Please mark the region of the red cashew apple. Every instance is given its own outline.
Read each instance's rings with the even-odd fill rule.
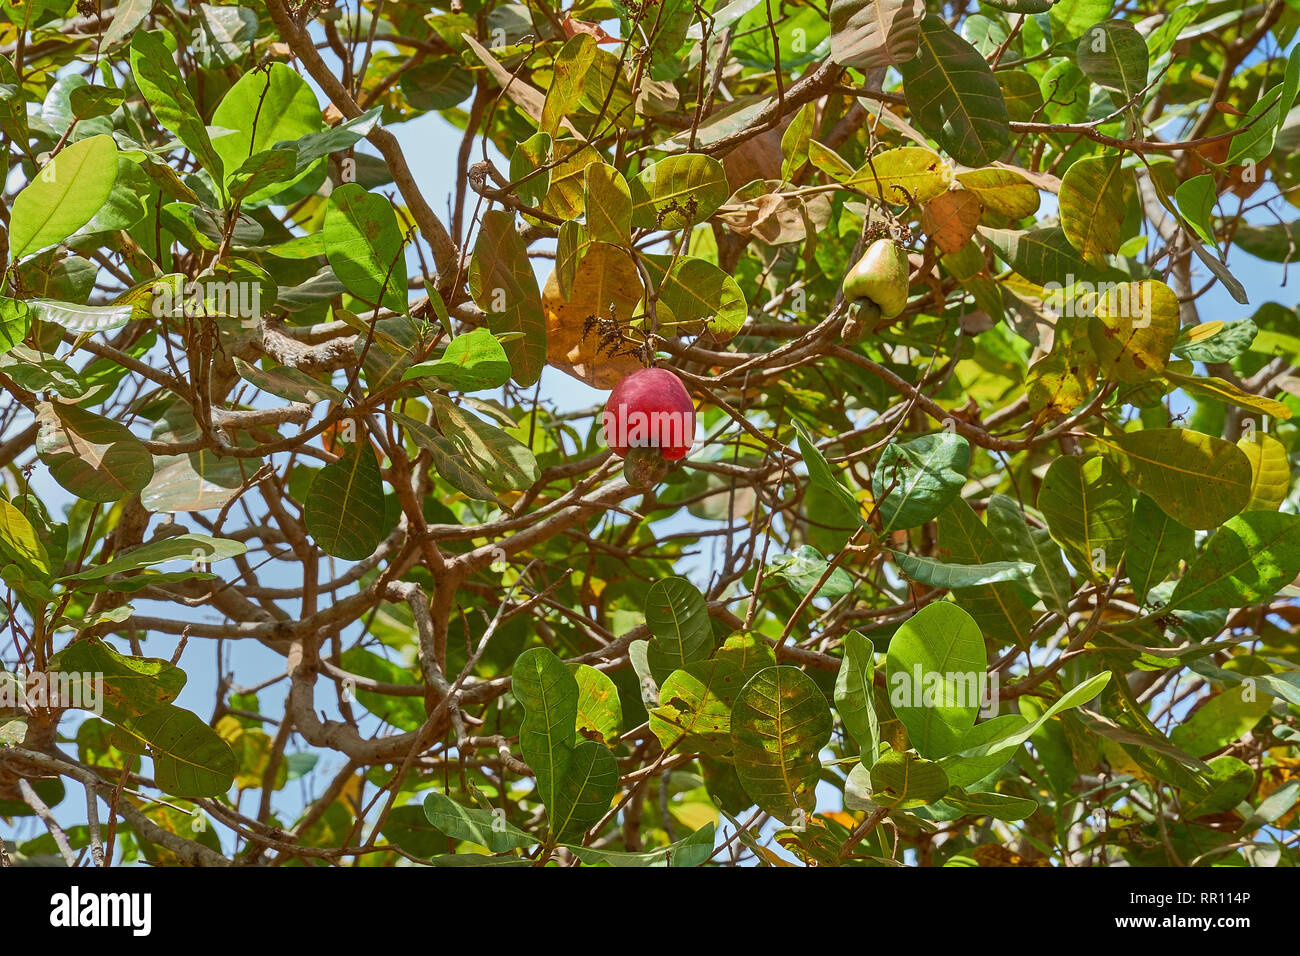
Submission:
[[[610,394],[602,418],[605,439],[614,453],[626,460],[625,475],[631,484],[642,487],[655,483],[666,471],[668,462],[684,458],[693,444],[695,428],[695,411],[693,403],[681,380],[671,371],[658,368],[638,370],[620,380]]]

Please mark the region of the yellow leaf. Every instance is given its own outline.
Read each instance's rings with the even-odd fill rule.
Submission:
[[[1095,313],[1089,336],[1100,362],[1102,372],[1113,382],[1142,383],[1163,372],[1179,333],[1179,304],[1176,294],[1164,283],[1152,279],[1139,282],[1115,283],[1098,291]]]
[[[952,180],[952,169],[937,153],[922,147],[908,146],[883,151],[859,168],[846,185],[853,186],[894,205],[906,205],[912,202],[922,203],[934,198],[947,190]]]
[[[1253,437],[1239,440],[1238,445],[1250,461],[1252,472],[1251,496],[1245,510],[1277,510],[1285,499],[1289,491],[1290,479],[1289,463],[1285,446],[1271,435],[1257,431]]]
[[[547,326],[547,359],[550,364],[596,388],[611,389],[620,379],[642,367],[639,358],[624,351],[640,342],[627,337],[628,324],[644,292],[639,273],[629,254],[619,247],[604,242],[592,242],[576,269],[568,299],[561,295],[557,273],[553,271],[548,279],[542,297]]]

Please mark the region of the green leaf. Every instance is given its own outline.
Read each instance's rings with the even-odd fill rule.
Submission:
[[[1214,245],[1215,241],[1212,223],[1213,210],[1217,200],[1215,177],[1211,174],[1202,174],[1182,182],[1176,189],[1174,197],[1180,211],[1187,222],[1204,242]]]
[[[204,534],[186,533],[146,543],[117,556],[104,564],[87,567],[76,573],[58,579],[63,581],[100,579],[116,573],[124,573],[178,560],[208,564],[246,553],[247,545],[242,542],[224,538],[214,538]]]
[[[292,149],[296,154],[296,169],[300,171],[330,154],[347,150],[363,139],[378,126],[383,107],[376,106],[356,117],[324,131],[308,133],[292,140],[283,140],[275,143],[272,148],[276,150]]]
[[[115,6],[112,21],[104,32],[100,42],[100,52],[106,53],[120,42],[133,34],[144,21],[152,10],[154,0],[122,0]]]
[[[259,23],[257,15],[253,10],[239,6],[216,6],[202,3],[197,6],[199,27],[195,29],[195,47],[200,65],[205,69],[219,69],[238,65],[240,60],[248,54],[258,33]]]
[[[1031,640],[1034,618],[1021,597],[1019,585],[1011,582],[997,582],[989,584],[952,590],[953,600],[975,619],[986,639],[998,645],[1014,644],[1027,649]],[[938,521],[939,552],[942,557],[963,564],[983,564],[1007,558],[1002,543],[992,535],[965,500],[957,498],[940,515]]]
[[[1202,676],[1233,685],[1249,680],[1260,690],[1284,699],[1293,704],[1300,704],[1300,672],[1290,671],[1271,673],[1260,672],[1247,675],[1237,671],[1229,671],[1216,667],[1201,660],[1189,661],[1189,668]]]
[[[370,193],[357,183],[346,183],[334,189],[327,200],[322,231],[329,263],[334,272],[351,293],[371,306],[381,306],[403,314],[407,308],[407,272],[404,254],[404,236],[391,203],[385,197]]]
[[[925,6],[917,0],[832,0],[830,7],[831,30],[831,58],[840,65],[862,69],[899,64],[911,60],[917,54],[921,19]]]
[[[314,478],[304,504],[304,525],[320,548],[328,554],[346,560],[360,560],[371,555],[391,529],[386,521],[383,500],[383,482],[373,448],[363,432],[358,432],[358,441],[346,446],[342,458],[320,470]]]
[[[924,435],[906,442],[887,444],[872,475],[872,493],[881,517],[883,532],[916,527],[936,517],[961,492],[970,463],[970,448],[967,438],[945,430],[937,434]]]
[[[1076,52],[1076,61],[1081,71],[1100,87],[1117,91],[1127,103],[1146,87],[1149,64],[1149,56],[1145,41],[1134,25],[1128,21],[1115,19],[1097,23],[1087,29],[1079,41]]]
[[[1232,273],[1221,259],[1216,255],[1206,250],[1204,246],[1199,243],[1191,243],[1191,250],[1209,269],[1237,303],[1244,305],[1249,304],[1249,297],[1243,285]]]
[[[164,40],[162,31],[136,32],[131,40],[130,61],[136,83],[154,115],[162,126],[174,134],[196,157],[211,177],[220,195],[224,190],[224,166],[219,152],[215,149],[198,108],[179,70],[173,60],[173,54]],[[249,155],[245,151],[240,162]]]
[[[1136,597],[1144,602],[1148,592],[1167,578],[1177,567],[1180,561],[1193,553],[1195,548],[1195,533],[1166,515],[1149,495],[1140,494],[1134,509],[1131,535],[1127,549],[1126,567]]]
[[[148,484],[153,475],[153,459],[141,441],[123,425],[70,404],[42,402],[38,404],[37,419],[38,423],[37,452],[49,467],[51,475],[68,491],[85,500],[104,503],[117,501],[137,493]]]
[[[458,447],[432,427],[398,413],[393,413],[393,420],[408,432],[415,443],[430,453],[434,468],[440,477],[469,497],[485,501],[499,501],[497,495],[471,463],[465,461]]]
[[[690,331],[701,321],[717,340],[723,341],[733,337],[742,329],[749,307],[736,279],[705,259],[688,256],[671,257],[650,255],[642,257],[648,274],[658,289],[657,309],[661,327],[681,326],[676,332]]]
[[[429,396],[436,413],[441,430],[459,452],[462,462],[474,469],[492,487],[499,490],[524,490],[532,486],[540,477],[540,469],[536,458],[530,449],[510,434],[436,393]]]
[[[470,854],[444,854],[427,858],[424,862],[435,867],[457,868],[500,867],[531,867],[535,865],[533,861],[523,857]]]
[[[1232,242],[1250,254],[1269,263],[1280,263],[1293,253],[1296,241],[1300,241],[1300,219],[1290,222],[1272,222],[1263,226],[1244,225],[1232,235]]]
[[[646,623],[652,634],[648,654],[651,670],[656,680],[661,682],[674,671],[692,662],[707,658],[715,645],[704,596],[685,578],[671,577],[654,581],[648,592],[645,605]]]
[[[430,824],[421,806],[417,804],[409,804],[392,808],[378,831],[388,843],[411,855],[424,858],[434,856],[447,847],[447,836]],[[246,735],[241,735],[240,741],[246,740]]]
[[[1248,694],[1237,688],[1229,688],[1211,697],[1199,705],[1187,720],[1172,729],[1170,733],[1170,743],[1191,755],[1203,757],[1212,754],[1237,741],[1252,729],[1271,708],[1274,699],[1269,695],[1260,693]]]
[[[576,219],[584,214],[585,190],[585,171],[590,165],[604,162],[602,155],[589,145],[572,138],[561,138],[556,140],[553,150],[556,163],[550,171],[551,184],[541,208],[543,212],[563,220]]]
[[[148,753],[154,761],[154,780],[164,793],[178,797],[217,797],[225,794],[233,783],[238,767],[237,758],[228,745],[217,733],[193,713],[169,703],[135,717],[115,722],[121,733],[113,733],[114,743],[122,749],[137,753]]]
[[[587,232],[590,240],[626,245],[631,239],[633,209],[630,189],[622,174],[613,166],[606,163],[593,163],[585,168],[585,203]]]
[[[25,718],[15,717],[0,717],[0,747],[21,745],[27,733],[27,722]]]
[[[1010,143],[1009,119],[1000,87],[986,61],[970,44],[955,33],[938,17],[928,13],[922,20],[918,56],[900,65],[908,108],[913,121],[957,161],[969,166],[983,166],[999,158]]]
[[[1189,360],[1210,363],[1230,361],[1248,349],[1258,333],[1258,327],[1250,318],[1224,322],[1217,320],[1185,328],[1179,343],[1174,346],[1173,353]]]
[[[291,402],[300,402],[313,405],[323,401],[341,403],[345,400],[343,392],[332,385],[318,380],[305,372],[291,366],[281,366],[269,368],[255,366],[235,355],[232,360],[241,377],[255,385],[259,389]]]
[[[980,781],[1004,765],[1012,756],[1010,749],[978,756],[971,756],[967,753],[992,741],[1001,739],[1027,726],[1029,722],[1020,714],[1004,714],[976,724],[967,733],[958,744],[957,753],[941,758],[940,763],[948,777],[951,786],[965,787]]]
[[[45,299],[31,299],[27,304],[34,317],[40,321],[60,326],[73,333],[91,333],[113,331],[140,317],[141,309],[130,304],[101,306],[81,305]]]
[[[963,759],[990,757],[1001,754],[1007,754],[1032,736],[1036,730],[1062,711],[1079,707],[1095,698],[1110,680],[1111,672],[1105,671],[1078,685],[1063,695],[1037,718],[1011,733],[962,751],[958,756]]]
[[[551,814],[553,834],[559,806],[559,792],[575,750],[575,733],[578,709],[579,691],[576,679],[560,659],[548,649],[539,647],[526,650],[517,658],[512,673],[512,692],[526,711],[518,732],[521,752],[537,780],[538,795]],[[585,741],[602,750],[599,745]]]
[[[1242,408],[1282,420],[1288,420],[1292,414],[1291,409],[1282,402],[1247,392],[1225,379],[1207,376],[1206,377],[1184,374],[1173,369],[1165,369],[1164,376],[1171,384],[1191,394],[1208,396],[1216,401],[1235,405]]]
[[[511,155],[509,169],[510,181],[519,183],[515,190],[521,202],[534,207],[542,204],[550,185],[550,170],[547,165],[551,158],[553,142],[551,136],[544,132],[539,132],[518,143]],[[525,177],[538,170],[542,171],[525,181]]]
[[[42,577],[48,577],[51,570],[48,554],[36,531],[22,512],[7,500],[0,498],[0,556],[4,563],[16,563],[21,567],[32,570]]]
[[[785,579],[796,591],[806,595],[820,581],[830,562],[818,551],[810,545],[803,545],[791,554],[779,554],[772,558],[765,573]],[[841,597],[852,592],[855,585],[852,576],[842,568],[836,568],[827,578],[818,591],[817,596],[833,598]]]
[[[1241,132],[1232,139],[1226,162],[1230,164],[1261,161],[1268,157],[1274,148],[1277,132],[1293,104],[1295,90],[1284,83],[1271,89],[1252,105],[1240,122]]]
[[[509,380],[511,368],[504,349],[495,337],[488,330],[479,328],[453,338],[441,358],[411,366],[403,375],[403,380],[420,379],[433,386],[469,392],[499,388]]]
[[[605,673],[587,664],[576,664],[572,669],[579,688],[579,695],[575,743],[585,739],[599,740],[613,747],[619,739],[622,718],[621,703],[614,683]]]
[[[1043,600],[1046,608],[1064,613],[1074,593],[1060,547],[1054,541],[1048,528],[1030,527],[1018,501],[1006,495],[995,494],[989,500],[986,517],[989,533],[1002,547],[1007,556],[1029,563],[1034,568],[1026,583],[1031,591]]]
[[[528,260],[526,247],[514,227],[514,215],[508,211],[492,210],[483,215],[469,270],[470,288],[475,302],[487,313],[489,327],[494,334],[520,333],[521,337],[506,343],[505,349],[515,382],[524,387],[536,383],[546,362],[546,320],[536,277]]]
[[[1058,42],[1081,35],[1088,26],[1099,22],[1110,14],[1114,0],[1057,0],[1050,11],[1050,22],[1053,41]]]
[[[1148,495],[1171,517],[1193,530],[1213,528],[1244,509],[1250,498],[1252,485],[1250,462],[1242,451],[1229,441],[1188,429],[1164,428],[1125,433],[1112,439],[1100,439],[1104,451],[1134,488]]]
[[[117,177],[117,147],[110,135],[98,135],[70,144],[54,157],[14,199],[9,222],[9,250],[14,262],[59,243],[87,224],[107,201]]]
[[[987,816],[998,820],[1013,821],[1026,819],[1039,810],[1039,804],[1035,800],[992,792],[967,793],[962,791],[954,791],[945,795],[944,802],[954,806],[968,815]]]
[[[1061,545],[1077,570],[1097,580],[1104,580],[1114,572],[1127,544],[1132,517],[1132,495],[1119,470],[1107,459],[1097,456],[1085,460],[1077,456],[1064,456],[1053,461],[1041,484],[1037,505],[1043,514],[1053,538]]]
[[[1192,610],[1204,610],[1245,606],[1271,597],[1300,573],[1300,516],[1268,511],[1248,511],[1228,519],[1208,541],[1180,580],[1162,613],[1177,607]]]
[[[186,512],[219,509],[233,499],[263,464],[259,459],[218,453],[215,449],[203,448],[183,454],[155,456],[153,478],[140,493],[141,504],[151,512]],[[178,399],[154,422],[153,440],[169,443],[185,443],[200,439],[200,432],[188,403]],[[240,445],[252,444],[253,439],[248,436],[240,436]]]
[[[731,192],[721,162],[705,154],[687,153],[670,156],[645,168],[629,184],[632,201],[632,224],[641,228],[674,230],[707,220],[727,201]]]
[[[402,696],[377,692],[358,687],[355,692],[358,702],[370,712],[392,726],[407,732],[418,730],[423,724],[427,715],[422,696]],[[410,670],[364,648],[354,647],[343,651],[339,658],[339,665],[345,671],[381,683],[400,685],[419,686]]]
[[[228,175],[228,185],[231,198],[247,202],[253,195],[273,188],[277,191],[294,176],[297,166],[297,153],[291,149],[272,149],[258,152],[249,157]]]
[[[581,96],[585,77],[590,70],[597,54],[596,38],[587,33],[577,33],[566,41],[554,58],[552,80],[547,90],[538,128],[545,134],[553,136],[559,132],[561,122],[576,108]]]
[[[99,86],[87,85],[76,87],[69,92],[68,101],[74,118],[81,121],[109,115],[119,107],[125,98],[122,90]]]
[[[25,301],[0,296],[0,355],[4,355],[25,338],[31,325],[32,317],[30,308]],[[4,257],[0,252],[0,262]]]
[[[710,660],[696,661],[672,672],[659,687],[659,705],[649,710],[649,725],[664,749],[674,748],[683,753],[697,752],[723,758],[731,753],[731,713],[735,698],[746,681],[746,677],[732,661],[715,658]]]
[[[1121,154],[1080,158],[1068,167],[1060,185],[1060,215],[1062,227],[1068,240],[1086,261],[1104,267],[1107,256],[1116,253],[1120,248],[1125,217],[1126,186],[1130,192],[1133,186],[1132,172],[1123,167]]]
[[[590,740],[583,740],[574,747],[565,773],[555,794],[556,804],[548,805],[552,836],[561,841],[577,840],[610,810],[612,802],[618,791],[619,773],[615,757],[605,746]]]
[[[819,752],[829,741],[833,727],[833,718],[824,696],[812,679],[796,667],[778,666],[762,669],[748,681],[733,704],[731,733],[736,770],[746,791],[757,806],[788,825],[795,820],[798,810],[810,811],[815,804],[813,788],[820,772]]]
[[[1014,12],[1028,14],[1034,14],[1046,12],[1051,9],[1053,0],[983,0],[984,5],[990,7],[1009,12]]]
[[[911,580],[941,588],[965,588],[1002,581],[1021,580],[1029,577],[1035,570],[1035,565],[1021,561],[1000,561],[977,564],[946,563],[929,557],[912,555],[891,550],[890,554],[897,565]]]
[[[1187,816],[1191,818],[1233,810],[1248,796],[1255,784],[1255,770],[1237,757],[1223,754],[1207,762],[1211,772],[1205,776],[1210,788],[1208,794],[1186,808]]]
[[[844,638],[843,655],[836,678],[834,693],[835,707],[846,730],[857,744],[863,761],[873,763],[879,756],[880,734],[873,696],[874,647],[871,641],[856,631],[850,631]]]
[[[1300,780],[1291,779],[1271,793],[1257,805],[1254,811],[1241,825],[1241,832],[1251,832],[1263,825],[1272,824],[1292,809],[1300,798]]]
[[[648,61],[651,65],[648,72],[653,80],[662,81],[675,79],[687,69],[686,55],[694,44],[687,43],[687,33],[695,17],[693,4],[688,0],[661,0],[660,8],[655,15],[655,27],[650,33]],[[628,26],[623,35],[632,37],[631,44],[638,47],[645,32]]]
[[[816,103],[810,102],[801,107],[782,135],[781,150],[783,158],[781,176],[783,181],[788,182],[808,161],[808,152],[812,134],[816,125]]]
[[[1023,231],[1017,231],[980,227],[980,232],[997,253],[1014,271],[1035,284],[1060,283],[1064,277],[1074,275],[1076,279],[1087,280],[1096,274],[1082,260],[1059,226],[1046,226]]]
[[[50,669],[66,675],[82,685],[79,691],[75,686],[70,687],[70,700],[97,701],[106,719],[118,723],[144,714],[174,701],[185,685],[187,677],[181,669],[162,659],[126,656],[119,653],[97,637],[72,643],[50,659]]]
[[[713,853],[715,838],[715,825],[710,823],[690,835],[667,846],[640,852],[627,852],[576,846],[569,846],[570,850],[586,865],[593,866],[602,864],[615,867],[697,867],[707,861]]]
[[[904,753],[889,749],[870,767],[870,798],[876,805],[898,809],[907,809],[934,803],[948,792],[950,783],[940,763],[924,759],[911,751]]]
[[[864,524],[856,499],[850,490],[840,482],[802,423],[796,419],[792,423],[795,429],[800,453],[806,465],[810,482],[815,486],[827,491],[837,510],[842,511],[844,516],[859,524]]]
[[[746,681],[761,669],[777,665],[772,639],[765,637],[756,631],[742,631],[728,637],[714,655],[716,659],[727,661],[735,665]]]
[[[412,108],[422,111],[439,111],[452,108],[465,100],[474,90],[476,82],[476,71],[465,69],[465,65],[457,56],[445,56],[424,61],[401,73],[400,86],[403,97]]]
[[[477,808],[462,807],[448,796],[433,790],[424,798],[423,809],[428,822],[440,832],[453,839],[467,841],[483,847],[494,853],[504,853],[514,849],[522,849],[538,844],[538,840],[506,821],[503,811],[491,812]]]
[[[809,160],[815,168],[824,173],[834,181],[843,183],[854,177],[856,171],[838,153],[814,139],[809,142]]]
[[[1200,775],[1208,770],[1208,765],[1175,747],[1151,720],[1134,696],[1126,680],[1118,676],[1111,694],[1106,695],[1118,702],[1115,721],[1100,713],[1081,711],[1077,716],[1086,729],[1116,742],[1136,767],[1155,779],[1185,790],[1190,798],[1197,799],[1209,790]]]
[[[316,95],[305,79],[285,63],[273,63],[266,69],[245,73],[225,94],[212,116],[213,147],[221,160],[229,182],[238,168],[254,155],[323,131],[324,125]],[[270,185],[252,192],[245,202],[255,202],[269,198],[284,189],[286,185]],[[302,180],[309,171],[294,158],[288,185]]]
[[[890,641],[887,657],[888,683],[893,710],[907,729],[910,742],[924,756],[937,758],[949,754],[974,724],[984,695],[987,663],[984,641],[978,625],[965,610],[947,602],[927,605],[903,623]]]

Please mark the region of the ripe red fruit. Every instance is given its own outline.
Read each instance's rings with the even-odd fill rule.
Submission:
[[[610,394],[602,419],[605,439],[618,457],[625,458],[631,448],[656,448],[663,460],[679,460],[688,453],[694,440],[695,424],[695,409],[685,386],[673,372],[665,369],[653,368],[638,370],[620,380]]]

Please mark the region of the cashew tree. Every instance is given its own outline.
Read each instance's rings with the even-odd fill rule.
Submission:
[[[0,213],[0,863],[84,866],[1038,866],[1295,865],[1300,855],[1300,493],[1297,489],[1300,323],[1286,269],[1299,244],[1300,2],[1218,0],[563,0],[267,0],[263,3],[9,0],[0,9],[0,142],[7,162]]]

